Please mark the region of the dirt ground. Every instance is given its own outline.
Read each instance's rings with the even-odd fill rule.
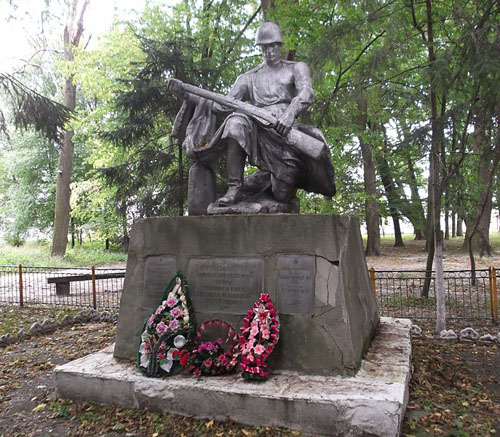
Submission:
[[[405,240],[405,247],[394,247],[390,241],[386,239],[382,246],[382,256],[370,256],[366,258],[368,267],[379,271],[384,270],[425,270],[427,255],[424,241]],[[443,253],[444,257],[444,270],[470,270],[470,262],[469,255],[461,250],[463,238],[456,238],[451,240],[445,241],[445,245]],[[480,258],[476,253],[475,260],[477,269],[486,269],[490,266],[500,269],[500,251],[495,246],[493,256]]]
[[[54,366],[102,349],[114,341],[115,324],[94,323],[56,330],[52,333],[33,337],[0,349],[0,437],[23,436],[164,436],[286,436],[299,434],[290,430],[244,427],[234,423],[222,423],[184,418],[179,416],[83,403],[76,403],[56,398],[52,371]],[[428,337],[413,340],[412,360],[414,368],[410,389],[410,397],[403,426],[403,436],[445,435],[450,436],[500,436],[500,344],[483,345],[472,343],[444,342],[433,338],[433,324],[418,322]],[[409,241],[404,248],[395,248],[385,244],[382,257],[368,257],[367,264],[377,270],[407,270],[424,268],[426,256],[421,242]],[[33,321],[44,317],[43,310],[17,309],[13,317],[11,307],[0,307],[0,325],[9,323],[2,331],[15,333],[20,326],[28,326]],[[452,241],[445,252],[445,270],[469,269],[468,256],[457,252],[459,242]],[[472,325],[481,333],[498,334],[500,328],[487,321],[478,322]],[[500,268],[500,257],[497,252],[492,258],[477,259],[477,268],[485,268],[491,265]],[[459,331],[465,325],[449,323],[448,327]]]

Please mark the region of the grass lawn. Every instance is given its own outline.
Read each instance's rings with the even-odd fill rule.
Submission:
[[[3,244],[0,244],[0,265],[16,265],[20,264],[28,266],[78,267],[87,267],[122,263],[126,261],[127,253],[118,251],[107,251],[101,248],[96,244],[84,243],[83,245],[68,249],[64,258],[50,256],[50,245],[42,243],[27,243],[20,247],[15,247]]]

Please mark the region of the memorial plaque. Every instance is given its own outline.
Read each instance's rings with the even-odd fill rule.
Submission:
[[[231,258],[191,259],[188,264],[187,275],[190,293],[195,311],[200,312],[211,312],[231,314],[245,314],[253,305],[263,291],[264,261],[260,258]]]
[[[142,304],[143,309],[153,310],[157,306],[160,304],[164,292],[167,286],[175,275],[177,271],[177,267],[176,258],[172,256],[152,256],[146,258],[144,273],[144,282]]]
[[[314,304],[315,292],[314,288],[315,274],[315,257],[308,255],[277,255],[277,287],[278,297],[277,308],[280,313],[291,314],[312,314],[314,311]]]

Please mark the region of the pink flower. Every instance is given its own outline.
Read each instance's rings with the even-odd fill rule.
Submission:
[[[173,320],[169,322],[168,328],[172,330],[174,330],[178,328],[179,326],[179,322],[177,320]]]
[[[176,305],[178,301],[176,298],[172,297],[168,298],[166,302],[168,307],[170,307],[170,308]]]
[[[150,327],[154,322],[155,320],[155,314],[154,314],[149,317],[147,322]]]
[[[197,377],[200,377],[201,376],[201,372],[200,369],[196,368],[193,373],[195,373],[193,374]]]
[[[256,355],[260,355],[264,353],[265,352],[265,348],[261,345],[259,344],[254,347],[254,352]]]
[[[160,335],[166,333],[168,329],[168,326],[162,321],[156,326],[156,330]]]
[[[257,326],[252,326],[251,330],[250,331],[250,336],[254,337],[258,334],[259,330]]]
[[[160,315],[164,310],[164,307],[161,305],[156,308],[158,309],[156,309],[154,314],[156,315]]]
[[[223,341],[222,338],[217,338],[215,341],[216,344],[221,345],[222,345]]]
[[[182,311],[178,308],[174,308],[170,311],[170,315],[174,318],[177,319],[181,314],[182,316]]]
[[[267,340],[270,336],[270,332],[268,327],[267,325],[263,325],[261,329],[261,333],[263,338]]]
[[[163,359],[165,358],[165,354],[164,352],[160,352],[158,353],[157,354],[157,359]]]
[[[212,365],[212,360],[210,359],[206,359],[204,362],[204,366],[208,368],[210,368]]]

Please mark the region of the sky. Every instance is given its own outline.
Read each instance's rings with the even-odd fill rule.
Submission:
[[[41,13],[45,6],[45,0],[13,0],[18,6],[16,11],[10,4],[10,0],[0,0],[0,71],[10,73],[23,64],[23,59],[29,58],[33,51],[29,43],[29,36],[38,34],[41,29]],[[125,20],[143,9],[148,0],[90,0],[84,19],[85,37],[84,42],[92,34],[90,45],[95,44],[99,36],[111,28],[115,15],[118,19]],[[51,0],[52,10],[57,11],[58,0]],[[176,4],[175,0],[153,2],[161,4]],[[15,15],[15,19],[9,19],[10,15]]]

